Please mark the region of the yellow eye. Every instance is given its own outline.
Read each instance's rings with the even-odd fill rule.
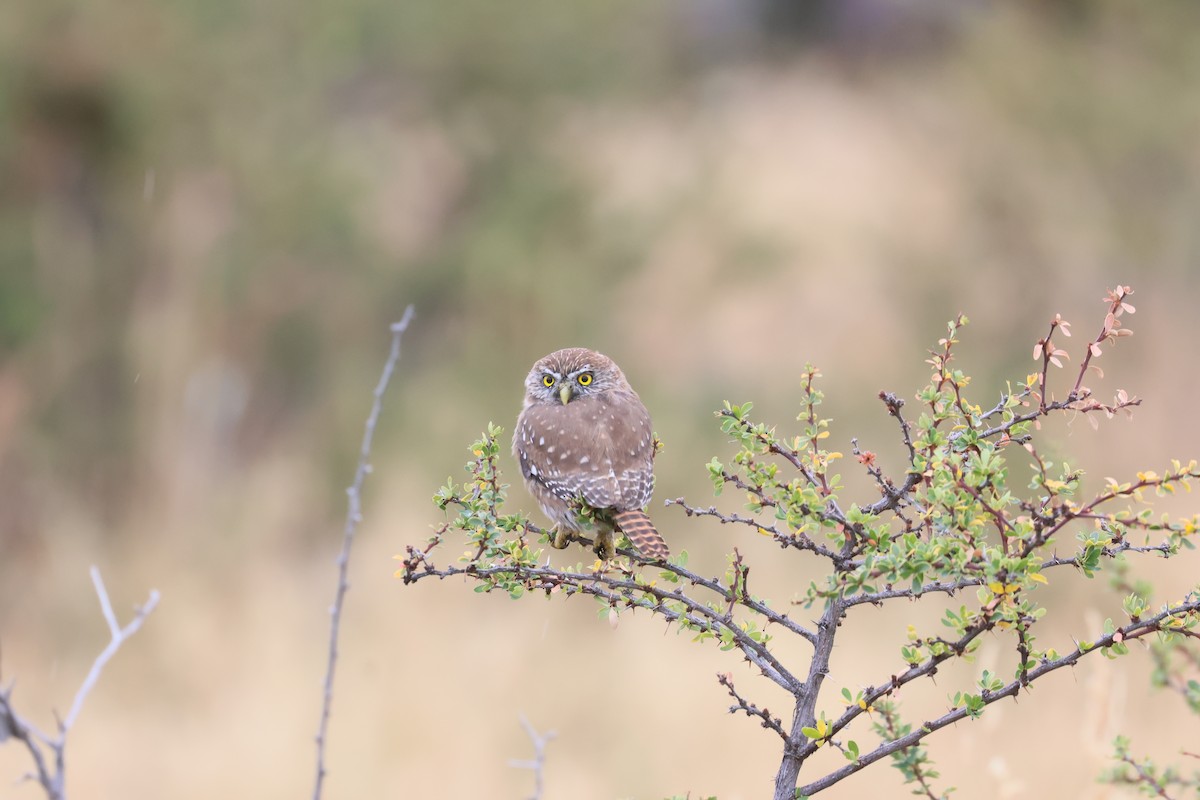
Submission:
[[[591,384],[593,380],[593,375],[589,372],[584,372],[577,377],[577,381],[580,386],[587,386]]]
[[[543,385],[548,388],[553,386],[555,382],[555,378],[549,374],[545,374],[542,379]]]

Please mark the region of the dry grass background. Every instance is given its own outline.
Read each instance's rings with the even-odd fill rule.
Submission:
[[[559,734],[548,748],[547,797],[766,796],[777,764],[776,741],[750,721],[731,717],[714,672],[732,670],[742,691],[782,712],[784,703],[731,657],[692,644],[649,619],[625,616],[613,631],[590,603],[480,596],[453,582],[401,587],[391,559],[440,518],[428,500],[488,420],[512,424],[528,364],[556,347],[585,343],[616,357],[641,393],[665,442],[656,497],[709,497],[703,463],[723,446],[709,412],[723,400],[754,399],[763,419],[791,420],[803,363],[820,365],[836,444],[857,437],[894,470],[902,452],[874,395],[883,388],[910,397],[925,378],[924,353],[958,311],[971,316],[959,353],[981,403],[1030,369],[1032,346],[1056,311],[1074,323],[1078,344],[1097,327],[1106,287],[1133,284],[1136,335],[1103,357],[1102,394],[1123,387],[1147,399],[1132,421],[1051,425],[1046,440],[1098,480],[1198,455],[1200,252],[1200,108],[1195,11],[1178,2],[1135,12],[1116,3],[1000,6],[850,4],[773,34],[709,6],[580,4],[577,13],[532,4],[522,19],[471,4],[387,12],[366,1],[337,13],[306,5],[302,24],[283,9],[244,11],[90,3],[0,10],[11,131],[0,137],[8,186],[0,195],[4,360],[0,364],[0,664],[22,710],[46,726],[68,700],[105,635],[85,569],[98,563],[120,610],[161,589],[162,605],[111,665],[82,715],[68,751],[73,798],[297,797],[309,794],[342,498],[392,321],[411,300],[418,310],[384,415],[352,570],[331,733],[327,797],[525,797],[532,780],[506,762],[531,754],[518,716]],[[1138,750],[1171,754],[1199,732],[1179,703],[1147,686],[1148,659],[1138,655],[1053,676],[1022,697],[928,741],[946,783],[968,798],[1112,795],[1093,783],[1116,731],[1131,733]],[[759,592],[784,603],[811,567],[760,542],[664,509],[654,513],[667,539],[704,571],[719,571],[733,542],[753,560]],[[855,612],[835,655],[830,697],[895,667],[907,623],[936,625],[938,602]],[[1056,613],[1041,635],[1059,648],[1120,610],[1105,583],[1058,576],[1045,594]],[[37,98],[68,87],[115,101],[114,156],[88,138],[89,115],[46,111]],[[830,798],[901,794],[896,773],[881,765],[829,791]],[[21,750],[0,747],[0,795],[33,799]],[[1194,582],[1196,559],[1137,566],[1170,596]],[[970,673],[947,674],[904,698],[913,709],[937,709]],[[1007,642],[988,642],[978,666],[1007,655]],[[1158,505],[1191,514],[1194,496]]]

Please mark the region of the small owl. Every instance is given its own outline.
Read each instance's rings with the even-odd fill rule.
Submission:
[[[671,553],[644,510],[652,495],[654,484],[652,466],[654,447],[650,415],[618,366],[608,357],[584,348],[567,348],[550,354],[536,362],[525,380],[525,399],[514,433],[513,450],[528,489],[555,526],[551,538],[555,548],[567,547],[570,532],[579,532],[580,525],[570,503],[581,500],[596,512],[596,552],[602,558],[610,558],[615,551],[613,528],[623,533],[646,558],[665,561]]]

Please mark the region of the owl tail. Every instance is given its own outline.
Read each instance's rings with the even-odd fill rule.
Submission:
[[[627,510],[615,513],[613,519],[618,529],[630,540],[640,553],[648,559],[666,561],[671,554],[666,543],[654,526],[647,514],[639,510]]]

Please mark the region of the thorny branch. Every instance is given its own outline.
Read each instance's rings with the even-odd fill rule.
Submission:
[[[911,502],[907,495],[920,483],[922,475],[910,470],[903,484],[898,488],[875,463],[875,453],[860,451],[857,438],[852,438],[851,441],[854,454],[880,488],[883,498],[867,507],[867,511],[872,514],[879,514],[885,511],[893,511],[904,520],[906,529],[911,529],[911,524],[902,514],[902,509]],[[903,442],[907,450],[910,465],[916,462],[917,454],[911,435],[910,425],[904,417],[902,411],[906,401],[889,392],[880,392],[879,397],[884,403],[889,413],[897,422],[901,431]]]
[[[1013,680],[996,691],[984,690],[981,694],[984,705],[989,705],[1007,697],[1015,697],[1025,685],[1063,667],[1072,666],[1089,653],[1099,652],[1118,644],[1169,629],[1165,623],[1170,620],[1200,613],[1200,594],[1189,600],[1165,609],[1152,617],[1120,628],[1090,643],[1082,643],[1071,652],[1057,659],[1044,660],[1028,672],[1024,679]],[[801,795],[811,795],[823,790],[874,762],[902,749],[915,745],[931,733],[970,716],[968,708],[964,706],[953,709],[937,719],[928,721],[907,735],[897,739],[885,742],[874,750],[861,756],[857,761],[830,773],[818,780],[800,787],[798,791]],[[855,706],[846,712],[844,724],[835,723],[832,729],[835,733],[863,710]],[[875,690],[867,693],[877,698],[894,691],[896,687],[890,686],[876,694]],[[800,753],[801,758],[812,753],[807,748]],[[901,680],[901,685],[909,681]]]
[[[763,727],[773,731],[783,739],[786,745],[789,737],[783,727],[780,719],[771,715],[769,709],[759,707],[753,703],[748,701],[737,692],[732,681],[732,676],[728,673],[719,673],[717,677],[720,684],[725,687],[736,704],[729,708],[729,713],[735,713],[740,710],[748,716],[760,719]]]
[[[1200,621],[1200,594],[1150,617],[1139,618],[1063,655],[1037,647],[1032,629],[1041,611],[1030,598],[1047,571],[1071,565],[1090,578],[1107,561],[1127,552],[1173,556],[1200,527],[1200,518],[1182,522],[1154,521],[1142,510],[1145,492],[1168,493],[1200,477],[1196,464],[1175,464],[1164,476],[1149,472],[1124,485],[1112,481],[1088,500],[1077,501],[1080,472],[1054,473],[1031,443],[1041,419],[1062,412],[1111,416],[1141,403],[1120,390],[1110,405],[1095,400],[1083,381],[1107,343],[1129,334],[1120,317],[1133,313],[1128,287],[1119,287],[1107,296],[1108,312],[1098,337],[1089,344],[1070,393],[1061,400],[1049,395],[1049,367],[1060,367],[1067,354],[1054,343],[1055,335],[1070,336],[1069,324],[1057,316],[1034,350],[1041,371],[1003,392],[992,408],[976,407],[966,395],[969,378],[951,367],[956,333],[967,321],[958,317],[930,356],[934,379],[917,397],[923,403],[919,419],[909,421],[901,398],[884,391],[879,396],[897,426],[909,460],[901,477],[885,474],[874,454],[852,439],[853,454],[880,491],[878,500],[858,505],[840,498],[841,483],[830,465],[843,454],[824,450],[828,422],[816,413],[823,396],[813,385],[818,372],[809,366],[803,377],[802,434],[788,439],[749,417],[750,404],[720,409],[721,428],[742,446],[730,465],[715,458],[707,465],[717,493],[727,484],[745,494],[748,514],[668,499],[689,517],[709,518],[768,537],[783,548],[814,554],[831,566],[824,586],[813,585],[794,605],[824,604],[815,626],[801,623],[750,593],[748,564],[734,547],[725,578],[706,578],[685,566],[682,557],[663,565],[622,547],[613,561],[566,569],[538,564],[528,542],[547,533],[520,515],[500,517],[505,486],[499,480],[494,429],[475,445],[474,481],[458,489],[452,481],[435,498],[441,507],[459,506],[459,517],[439,527],[425,547],[408,547],[400,573],[406,582],[460,576],[483,584],[476,590],[594,596],[610,609],[641,608],[737,652],[795,698],[791,725],[742,696],[728,675],[717,676],[734,701],[729,711],[755,718],[784,741],[775,792],[777,800],[818,793],[880,759],[900,753],[907,780],[932,799],[931,772],[902,752],[934,733],[1028,687],[1035,681],[1094,652],[1123,652],[1123,642],[1155,634],[1193,636]],[[833,720],[817,709],[837,634],[853,607],[940,592],[951,596],[967,588],[978,589],[979,607],[946,612],[954,636],[916,638],[902,652],[906,669],[866,688]],[[1008,683],[986,670],[979,695],[959,693],[946,713],[915,728],[893,726],[877,746],[861,754],[854,740],[835,739],[880,703],[893,715],[898,690],[914,681],[935,676],[941,664],[973,653],[986,633],[1013,635],[1018,666]],[[781,663],[765,632],[769,626],[797,635],[814,647],[806,674]],[[1021,445],[1033,463],[1033,493],[1022,499],[1008,488],[1005,454]],[[802,766],[825,743],[838,748],[850,763],[796,789]],[[452,527],[466,532],[473,546],[458,566],[436,567],[431,555]],[[1067,557],[1048,550],[1073,522],[1094,528],[1078,533],[1079,549]],[[1161,533],[1162,541],[1132,543],[1131,532]],[[640,570],[660,569],[658,581]]]
[[[726,513],[718,511],[715,506],[704,508],[689,505],[683,498],[667,499],[664,504],[668,506],[676,505],[682,508],[687,516],[702,516],[714,517],[722,524],[738,523],[768,534],[783,547],[812,552],[836,563],[846,563],[842,556],[830,549],[815,542],[810,538],[802,534],[783,533],[773,524],[767,524],[763,521],[736,513]],[[739,479],[729,481],[740,488],[746,489],[745,485]],[[763,506],[771,506],[773,502],[767,499]],[[753,493],[760,495],[760,490],[748,489]]]
[[[753,639],[733,620],[720,611],[692,598],[680,588],[669,591],[623,575],[615,576],[608,571],[578,572],[549,567],[533,567],[517,565],[478,566],[472,562],[465,567],[448,566],[444,568],[435,567],[421,551],[409,546],[409,557],[404,563],[404,582],[411,583],[430,577],[468,576],[476,579],[502,577],[523,582],[529,590],[552,594],[558,592],[595,596],[614,608],[623,606],[650,610],[671,622],[682,621],[693,629],[715,635],[728,634],[751,663],[785,690],[793,691],[802,684],[762,643]],[[724,598],[736,597],[732,589],[724,587],[715,579],[706,579],[676,565],[666,564],[661,566],[696,585],[712,590]],[[630,549],[619,548],[616,553],[632,560],[643,560],[641,555]],[[670,607],[675,602],[687,610],[677,611]],[[592,540],[578,535],[580,542],[590,545]],[[784,617],[771,610],[771,615],[782,621]]]

